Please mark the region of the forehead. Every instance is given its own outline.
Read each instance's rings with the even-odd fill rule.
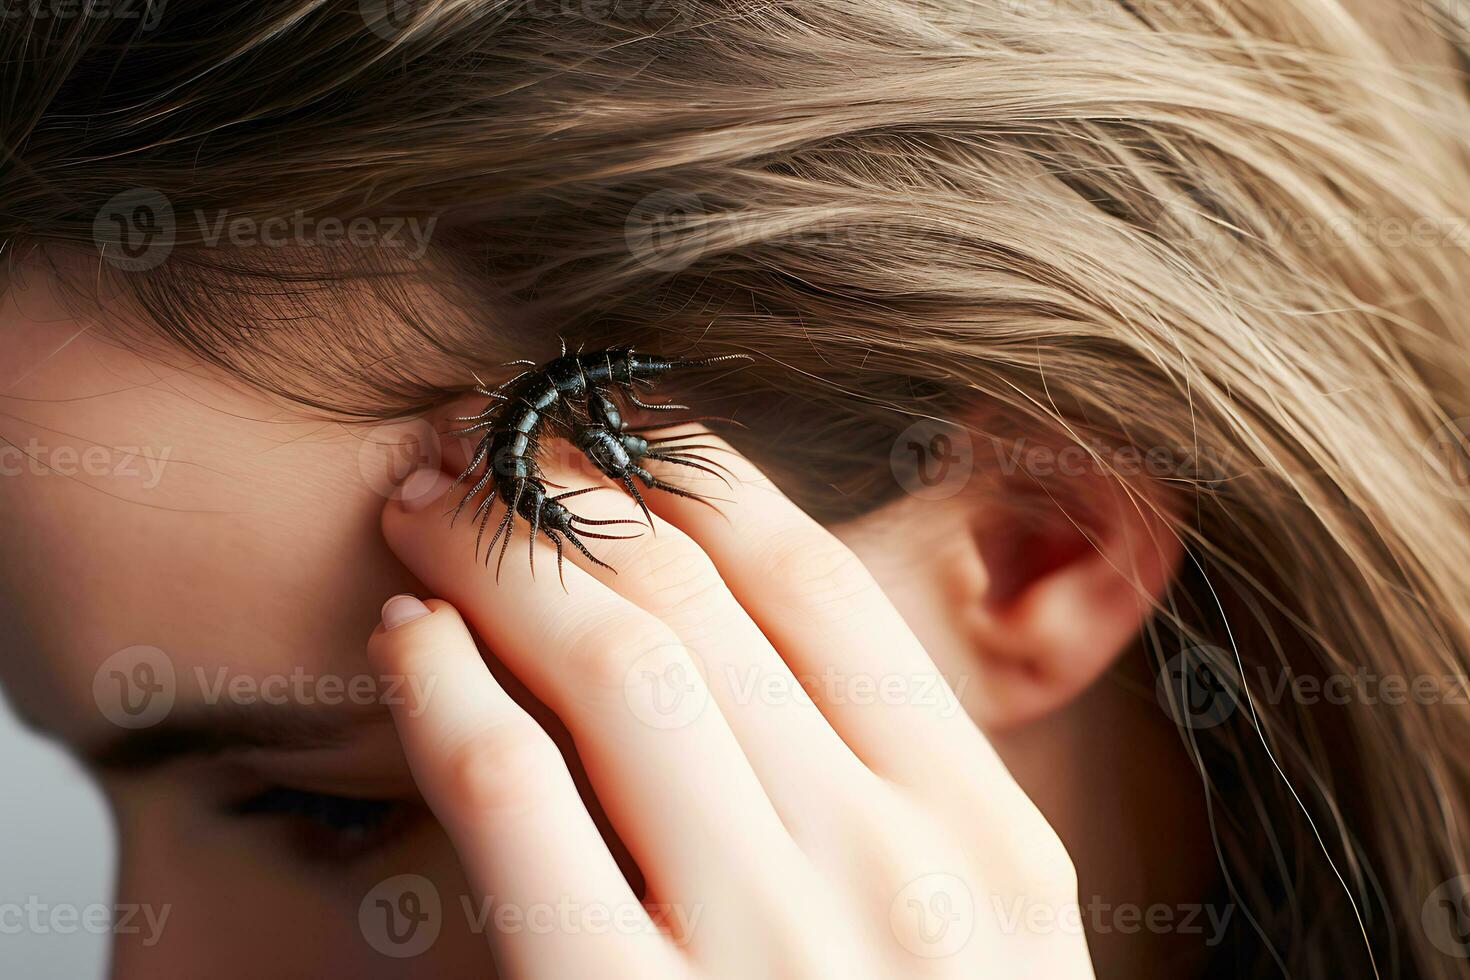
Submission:
[[[365,673],[361,649],[384,596],[416,585],[382,544],[377,527],[386,494],[416,459],[431,459],[437,449],[431,427],[421,421],[351,428],[310,418],[190,363],[132,353],[70,315],[43,291],[11,292],[0,310],[0,589],[0,608],[9,627],[0,638],[0,681],[26,714],[70,739],[86,738],[105,722],[93,684],[122,650],[159,650],[176,674],[179,698],[218,696],[219,681],[244,684],[281,677],[335,686]]]

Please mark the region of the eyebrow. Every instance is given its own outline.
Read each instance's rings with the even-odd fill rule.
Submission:
[[[374,724],[391,724],[391,715],[381,706],[338,705],[328,706],[259,703],[250,705],[177,705],[167,718],[147,728],[121,732],[82,749],[81,756],[94,769],[116,772],[141,772],[185,758],[255,750],[286,752],[332,748],[350,741],[356,731]]]

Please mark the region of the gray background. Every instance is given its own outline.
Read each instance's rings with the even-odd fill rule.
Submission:
[[[0,976],[8,980],[91,980],[105,976],[110,935],[85,932],[79,924],[67,935],[45,926],[35,929],[24,906],[33,901],[48,909],[75,909],[78,923],[89,904],[111,905],[115,846],[111,821],[101,794],[75,762],[64,751],[21,728],[0,693]]]

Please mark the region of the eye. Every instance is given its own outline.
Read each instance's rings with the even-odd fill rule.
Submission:
[[[416,808],[405,801],[346,797],[312,792],[280,786],[269,788],[227,807],[227,814],[242,819],[274,819],[281,822],[283,831],[288,835],[288,846],[305,860],[321,863],[348,863],[389,843],[407,828]]]

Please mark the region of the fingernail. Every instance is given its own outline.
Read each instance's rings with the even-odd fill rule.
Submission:
[[[436,467],[425,467],[414,472],[400,487],[399,496],[403,509],[408,512],[419,512],[442,498],[453,481],[446,473]]]
[[[392,630],[428,615],[431,610],[418,598],[410,594],[398,594],[387,600],[382,608],[381,617],[385,630]]]

